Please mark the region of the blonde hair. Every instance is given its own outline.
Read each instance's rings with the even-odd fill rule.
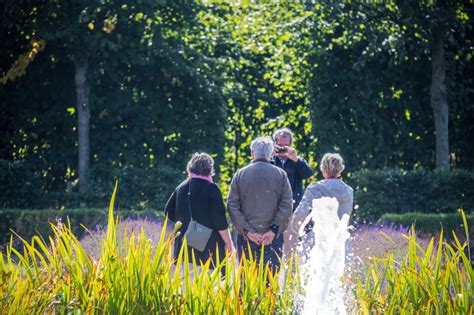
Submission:
[[[320,167],[321,171],[325,171],[328,176],[333,177],[339,177],[345,168],[344,161],[342,157],[337,153],[326,153],[323,157],[321,161]]]

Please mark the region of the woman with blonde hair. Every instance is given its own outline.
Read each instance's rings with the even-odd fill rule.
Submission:
[[[285,255],[289,256],[291,252],[295,250],[297,241],[297,236],[301,226],[312,210],[312,200],[324,197],[332,197],[337,199],[339,205],[338,210],[339,220],[345,214],[350,216],[353,208],[353,189],[343,181],[340,177],[345,168],[343,159],[338,153],[326,153],[321,160],[320,168],[324,179],[320,181],[310,184],[307,188],[301,202],[294,213],[287,233],[291,234],[292,244],[285,244]],[[304,247],[311,247],[313,242],[311,231],[302,240]],[[350,255],[350,244],[348,241],[346,250]]]

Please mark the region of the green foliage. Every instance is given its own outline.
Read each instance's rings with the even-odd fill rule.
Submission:
[[[472,7],[455,1],[445,8],[444,3],[436,2],[429,4],[423,2],[397,1],[361,3],[350,1],[342,3],[326,1],[309,7],[315,12],[314,24],[311,30],[312,50],[309,58],[312,71],[310,92],[314,134],[317,138],[319,155],[329,151],[339,151],[345,156],[348,167],[352,170],[363,168],[401,167],[406,169],[419,166],[429,169],[433,168],[435,139],[429,87],[431,78],[431,57],[430,46],[432,25],[439,19],[448,20],[451,25],[445,30],[450,40],[446,48],[448,64],[447,90],[450,107],[450,135],[455,134],[456,141],[451,142],[452,163],[470,169],[473,164],[471,147],[462,135],[472,133],[471,124],[465,122],[472,119],[472,106],[465,100],[473,98],[472,88],[464,88],[465,83],[472,87],[473,81],[465,76],[468,82],[458,76],[464,71],[472,68],[472,50],[469,54],[463,47],[470,46],[471,38],[465,35],[472,33],[472,24],[453,15],[456,10],[460,16],[473,16]]]
[[[403,313],[442,314],[472,314],[474,299],[473,283],[474,271],[469,256],[465,251],[470,243],[461,243],[456,237],[453,246],[444,241],[442,232],[436,244],[434,237],[427,248],[423,249],[416,241],[415,230],[409,236],[408,252],[402,261],[398,261],[391,255],[385,258],[378,259],[369,267],[366,279],[359,281],[355,290],[355,297],[358,302],[360,312],[364,314],[381,313]]]
[[[215,5],[210,5],[200,12],[199,18],[203,26],[199,39],[203,39],[194,44],[214,61],[213,65],[220,78],[221,89],[226,103],[227,121],[226,139],[223,163],[220,167],[221,172],[220,176],[226,192],[226,187],[235,171],[250,161],[249,145],[252,139],[259,135],[270,135],[279,127],[286,126],[294,129],[297,147],[312,163],[314,138],[311,133],[312,129],[309,112],[306,107],[308,100],[306,96],[308,71],[307,56],[311,46],[307,35],[308,26],[311,22],[312,13],[306,10],[303,4],[296,2],[263,2],[242,4],[222,3]]]
[[[48,179],[32,165],[24,160],[12,161],[0,160],[0,188],[4,193],[0,195],[0,208],[50,209],[57,209],[81,207],[98,208],[103,208],[107,206],[111,191],[113,187],[112,183],[118,180],[122,188],[117,203],[121,208],[143,210],[143,209],[162,210],[170,194],[176,185],[185,178],[184,171],[176,170],[166,165],[162,165],[146,168],[134,167],[131,163],[121,168],[116,167],[107,169],[94,168],[92,173],[91,192],[85,197],[80,195],[77,191],[73,190],[74,183],[71,178],[65,179],[63,191],[51,191],[48,186]]]
[[[59,5],[46,0],[36,4],[26,1],[10,5],[4,10],[5,20],[15,21],[14,27],[8,29],[16,40],[8,42],[0,69],[8,69],[14,58],[32,36],[46,39],[46,48],[28,68],[27,73],[22,79],[0,86],[3,103],[0,110],[4,133],[1,138],[0,156],[8,160],[26,160],[34,172],[44,177],[41,187],[47,192],[61,192],[67,189],[75,191],[78,183],[77,164],[77,143],[78,117],[74,83],[73,62],[77,54],[89,56],[88,82],[91,88],[91,163],[94,174],[108,175],[105,169],[127,176],[131,173],[154,174],[156,183],[167,181],[168,177],[159,175],[159,169],[173,168],[182,172],[191,152],[205,150],[214,154],[218,162],[222,160],[225,112],[223,99],[207,73],[200,70],[200,61],[184,42],[179,32],[192,32],[195,27],[195,3],[154,3],[149,1],[132,4],[125,1],[100,3],[81,1]],[[91,179],[96,183],[108,181],[106,192],[113,183],[109,175]],[[97,187],[92,187],[86,199],[98,194]],[[141,191],[134,194],[135,198],[141,198]]]
[[[249,162],[249,143],[256,135],[270,135],[277,127],[288,126],[295,131],[297,149],[314,167],[325,152],[338,151],[344,156],[349,173],[364,168],[434,168],[435,136],[429,97],[431,27],[435,22],[446,26],[447,92],[450,109],[450,132],[451,162],[457,168],[473,168],[474,152],[468,136],[473,133],[474,96],[472,71],[473,7],[454,0],[448,8],[438,2],[376,1],[370,3],[321,1],[316,3],[287,1],[253,3],[158,1],[131,2],[126,0],[109,2],[76,1],[60,4],[43,1],[11,1],[0,4],[3,25],[1,29],[0,72],[5,73],[31,49],[31,40],[45,40],[46,46],[29,64],[23,77],[0,85],[0,159],[25,162],[29,180],[43,190],[25,194],[20,180],[8,187],[10,207],[50,207],[49,196],[57,195],[59,208],[67,200],[71,205],[82,203],[101,207],[114,179],[130,181],[131,186],[143,186],[143,191],[134,190],[126,204],[135,207],[162,206],[164,198],[153,202],[152,191],[154,186],[144,187],[145,183],[164,183],[174,171],[176,184],[191,153],[195,151],[208,151],[215,157],[220,182],[224,192],[235,170]],[[88,82],[90,86],[91,112],[90,128],[92,184],[88,195],[80,200],[72,194],[62,197],[65,190],[76,192],[78,184],[77,140],[78,118],[74,80],[74,59],[83,55],[89,58]],[[10,167],[11,175],[0,174],[14,180],[17,171]],[[165,165],[173,170],[159,174]],[[132,178],[147,177],[142,183]]]
[[[451,238],[451,230],[458,235],[463,235],[465,230],[463,219],[460,213],[439,213],[435,214],[429,213],[415,213],[394,214],[390,213],[384,214],[378,221],[379,224],[408,227],[415,226],[417,232],[424,234],[436,235],[442,228],[445,233],[447,238]],[[472,230],[474,234],[473,224],[474,220],[474,212],[466,215],[467,228]]]
[[[299,293],[299,282],[292,272],[294,266],[290,266],[285,285],[280,290],[279,283],[279,274],[273,274],[267,266],[260,264],[254,259],[244,259],[238,263],[228,257],[212,269],[209,261],[200,264],[194,261],[190,267],[188,263],[190,255],[185,245],[176,261],[173,257],[173,248],[174,232],[167,237],[164,227],[157,247],[151,245],[143,231],[124,235],[123,239],[118,239],[117,226],[113,213],[114,194],[110,205],[107,234],[101,241],[101,257],[97,260],[91,260],[78,240],[67,226],[51,226],[55,235],[46,242],[35,236],[31,241],[22,240],[24,248],[22,252],[16,250],[11,246],[0,256],[0,291],[3,312],[23,314],[28,313],[79,313],[140,314],[144,313],[173,314],[191,313],[196,314],[253,314],[292,313]]]
[[[454,212],[462,208],[468,213],[474,210],[474,172],[465,170],[454,170],[450,172],[433,172],[422,169],[407,171],[388,169],[386,170],[362,170],[353,173],[347,180],[355,190],[355,203],[358,207],[354,212],[357,221],[368,220],[376,221],[385,213],[403,214],[409,212],[437,213],[442,212]]]
[[[27,207],[35,203],[42,203],[43,193],[43,180],[40,173],[35,170],[34,166],[23,161],[12,161],[0,160],[0,190],[3,192],[0,195],[0,207]]]

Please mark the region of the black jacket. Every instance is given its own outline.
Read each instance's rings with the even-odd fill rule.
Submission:
[[[226,211],[221,192],[218,186],[203,179],[187,179],[180,184],[174,191],[168,201],[165,208],[165,213],[172,222],[182,221],[183,225],[180,229],[181,235],[175,241],[174,253],[177,258],[181,245],[190,220],[190,213],[188,203],[188,190],[190,193],[190,200],[193,219],[201,224],[206,226],[214,230],[212,233],[205,250],[201,252],[194,250],[197,261],[201,260],[204,261],[210,257],[215,255],[216,249],[216,244],[219,248],[219,253],[222,259],[225,255],[225,245],[223,240],[218,231],[227,229],[228,225],[225,213]]]
[[[294,204],[293,205],[293,212],[300,202],[302,198],[304,191],[303,187],[302,180],[311,177],[313,174],[313,170],[309,167],[307,162],[301,157],[297,156],[297,162],[292,161],[291,159],[287,159],[283,167],[282,161],[277,157],[279,156],[274,156],[271,162],[276,166],[284,169],[287,173],[291,188],[292,188]]]

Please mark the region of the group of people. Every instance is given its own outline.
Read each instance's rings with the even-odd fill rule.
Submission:
[[[179,235],[175,240],[174,254],[178,257],[189,223],[193,220],[212,230],[203,251],[190,247],[197,261],[206,261],[210,259],[224,259],[226,252],[237,252],[238,256],[263,258],[274,270],[278,269],[284,256],[289,257],[296,249],[299,240],[298,233],[302,223],[312,210],[312,199],[324,197],[336,197],[339,204],[339,217],[352,212],[353,190],[339,178],[345,166],[340,154],[325,154],[321,161],[320,168],[324,179],[309,185],[305,192],[303,188],[303,180],[311,177],[313,173],[306,160],[299,156],[293,145],[293,133],[287,128],[281,128],[274,133],[273,137],[257,137],[250,145],[252,159],[251,163],[234,174],[231,184],[226,206],[219,188],[213,181],[214,161],[208,153],[197,153],[193,155],[187,166],[189,178],[176,187],[166,205],[165,212],[172,222],[182,222]],[[232,239],[226,215],[226,209],[230,214],[233,228],[238,232],[236,246]],[[309,228],[307,242],[312,232]]]

